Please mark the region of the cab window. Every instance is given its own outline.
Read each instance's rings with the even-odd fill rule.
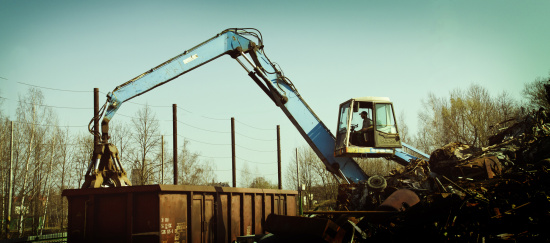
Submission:
[[[397,132],[397,128],[395,122],[395,120],[393,114],[392,105],[390,104],[376,104],[376,130],[380,132],[387,133],[396,134]]]
[[[347,131],[348,117],[351,102],[347,102],[349,103],[342,105],[340,111],[339,120],[338,133],[344,133]]]

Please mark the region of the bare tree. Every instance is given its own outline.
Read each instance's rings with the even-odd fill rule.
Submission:
[[[406,118],[404,110],[401,110],[397,118],[397,122],[399,135],[401,141],[403,141],[407,143],[410,143],[409,128],[406,122]]]
[[[301,187],[301,185],[305,185],[305,189],[307,192],[311,192],[314,186],[321,185],[321,181],[320,177],[316,174],[315,167],[317,163],[322,163],[318,157],[312,149],[308,146],[304,146],[298,149],[297,155],[297,159],[295,155],[291,158],[291,162],[287,168],[287,176],[284,177],[287,178],[285,183],[287,187],[292,189]],[[308,205],[312,205],[311,204],[313,198],[307,197]],[[299,173],[297,173],[296,168],[297,163],[298,167]],[[298,182],[298,175],[300,184],[299,186]]]
[[[445,100],[437,97],[433,93],[429,93],[427,99],[422,101],[422,106],[424,109],[419,113],[418,118],[419,121],[418,126],[418,131],[416,139],[417,142],[416,145],[418,149],[428,152],[432,151],[436,148],[445,145],[448,141],[440,136],[439,135],[444,133],[445,128],[443,126],[443,118],[440,111],[445,103]]]
[[[59,184],[63,184],[65,178],[64,174],[67,157],[63,157],[70,153],[67,149],[70,145],[66,141],[58,139],[68,136],[68,130],[64,132],[57,128],[58,124],[55,113],[44,104],[44,97],[41,91],[37,89],[29,89],[26,94],[20,96],[18,105],[16,109],[16,118],[14,130],[13,182],[14,202],[13,207],[9,209],[2,207],[6,210],[14,211],[13,218],[17,218],[17,228],[19,236],[41,233],[46,226],[51,226],[56,223],[57,209],[64,210],[56,205],[56,201],[60,201],[60,196],[56,197],[52,202],[52,195],[60,195]],[[6,143],[11,140],[6,137],[11,135],[11,131],[7,132],[7,126],[8,122],[0,112],[1,123],[0,127],[2,137],[0,143],[0,152],[2,172],[2,179],[6,179],[5,175],[9,170],[7,163],[9,161]],[[3,193],[8,191],[7,184],[2,184]],[[26,219],[33,216],[32,225]],[[28,230],[30,225],[33,230]],[[61,165],[61,167],[53,165]]]
[[[10,163],[10,148],[9,150],[11,135],[11,122],[4,115],[0,108],[0,175],[2,194],[2,219],[5,219],[8,212],[12,208],[8,208],[8,202],[9,198],[4,195],[8,195],[9,189],[9,171]],[[3,231],[6,229],[6,220],[1,220],[1,228],[0,232],[2,232],[1,237],[6,239],[7,233]],[[0,99],[0,107],[3,105],[3,100]]]
[[[189,145],[189,140],[184,140],[183,144],[179,153],[178,154],[178,163],[179,161],[178,170],[179,168],[178,177],[178,183],[186,185],[206,185],[214,180],[214,169],[213,165],[209,162],[200,160],[200,154],[190,151],[188,147]]]
[[[67,185],[70,185],[70,179],[75,175],[71,175],[71,171],[69,169],[69,161],[73,161],[74,150],[72,144],[72,140],[68,128],[64,129],[66,130],[58,129],[57,133],[59,141],[57,145],[58,146],[56,150],[59,154],[55,157],[58,159],[59,179],[58,183],[60,192],[67,188]],[[61,193],[59,193],[59,197],[56,197],[57,201],[56,214],[58,217],[59,224],[59,229],[64,229],[65,218],[68,212],[67,211],[65,200],[61,195]]]
[[[253,179],[252,182],[248,187],[251,188],[270,189],[277,189],[277,185],[271,183],[263,177],[262,176],[258,176]]]
[[[537,110],[541,107],[547,110],[550,110],[550,104],[547,97],[548,95],[544,85],[550,84],[550,77],[544,78],[540,77],[531,82],[525,84],[522,93],[523,96],[526,100],[525,105],[528,111],[533,110]]]
[[[132,176],[137,185],[145,185],[151,183],[155,175],[155,168],[151,162],[151,156],[154,156],[153,153],[157,148],[160,143],[159,124],[154,113],[147,104],[143,108],[138,110],[135,116],[132,120],[134,130],[133,139],[137,146],[133,159],[134,163],[132,167]],[[139,176],[133,174],[137,172]]]
[[[314,173],[318,176],[319,180],[318,184],[321,192],[324,195],[320,195],[320,197],[326,200],[336,200],[338,192],[338,186],[339,182],[331,172],[327,170],[326,166],[319,159],[317,162],[312,164],[311,168],[312,168]]]
[[[357,158],[356,160],[359,165],[364,172],[368,175],[371,176],[376,175],[385,176],[389,175],[390,172],[395,169],[402,168],[403,166],[399,164],[392,160],[388,160],[383,158]]]
[[[156,160],[160,161],[161,165],[160,165],[158,177],[159,177],[158,183],[160,184],[164,184],[167,180],[165,180],[166,177],[169,170],[168,169],[168,165],[169,165],[166,160],[168,158],[166,153],[167,143],[166,139],[164,139],[164,135],[162,135],[161,138],[161,148],[157,154],[157,158]]]
[[[90,164],[94,149],[94,138],[89,132],[78,134],[75,138],[75,150],[73,156],[74,158],[69,169],[71,170],[71,174],[76,175],[75,183],[68,183],[68,188],[78,188],[82,186],[84,182],[84,178],[87,168]]]
[[[494,130],[491,125],[500,123],[510,118],[511,114],[516,114],[518,109],[517,104],[507,93],[503,93],[494,99],[486,89],[478,85],[471,85],[466,90],[456,89],[451,92],[448,99],[436,97],[434,94],[429,94],[427,101],[423,101],[424,109],[419,115],[419,130],[415,141],[419,149],[429,152],[435,149],[451,142],[459,142],[478,147],[483,147],[488,145],[490,136],[494,134]]]
[[[42,197],[44,201],[42,204],[43,208],[41,211],[37,213],[38,216],[42,215],[42,220],[38,217],[39,224],[36,230],[39,230],[39,234],[42,235],[46,222],[45,218],[49,218],[47,212],[50,201],[50,197],[52,188],[51,184],[53,184],[50,179],[53,172],[54,172],[52,168],[53,166],[55,154],[54,149],[56,142],[56,136],[52,136],[50,143],[51,151],[50,149],[49,164],[48,162],[44,169],[46,172],[45,179],[43,184]],[[42,221],[42,223],[39,222]]]
[[[126,169],[131,168],[129,161],[131,161],[132,147],[132,143],[131,128],[128,124],[119,122],[115,122],[109,128],[109,142],[115,145],[118,149],[121,161],[122,166]]]
[[[304,147],[297,148],[297,156],[292,156],[289,164],[287,168],[287,176],[284,177],[288,179],[285,182],[286,187],[293,189],[300,188],[302,184],[306,184],[306,190],[311,187],[314,183],[313,179],[313,175],[311,165],[313,161],[318,160],[318,158],[313,151],[309,152],[310,148],[306,146],[302,146]]]
[[[33,198],[34,207],[32,207],[36,217],[38,209],[38,197],[40,190],[41,181],[44,177],[43,173],[44,155],[43,145],[52,120],[52,111],[47,107],[43,106],[44,98],[40,90],[31,88],[25,96],[20,96],[19,100],[19,104],[16,111],[18,124],[17,135],[20,138],[18,150],[22,152],[18,157],[19,161],[16,162],[22,166],[18,171],[16,178],[19,178],[18,183],[19,190],[18,197],[20,198],[19,209],[19,235],[23,236],[25,226],[23,220],[25,216],[29,211],[28,209],[33,205],[26,202],[27,197]],[[31,176],[32,183],[28,183]],[[37,225],[32,225],[35,230]]]
[[[254,176],[254,175],[250,169],[247,162],[245,161],[242,162],[241,168],[239,172],[239,176],[237,178],[238,185],[239,185],[242,187],[248,187],[252,184]]]

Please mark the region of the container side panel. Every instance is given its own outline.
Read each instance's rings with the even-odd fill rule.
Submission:
[[[83,196],[79,197],[75,196],[67,196],[68,200],[68,233],[67,237],[70,242],[84,242],[85,232],[85,225],[86,227],[85,218],[86,220],[85,213],[86,207],[85,205],[88,198],[87,196]]]
[[[273,197],[273,203],[274,201],[273,208],[273,213],[279,215],[281,214],[280,207],[280,203],[279,199],[280,200],[279,196],[274,194]]]
[[[254,234],[262,234],[263,232],[263,227],[265,219],[263,216],[264,215],[263,202],[263,195],[261,194],[257,194],[255,195],[254,210],[254,218],[255,216],[254,225]]]
[[[185,242],[187,238],[187,194],[161,194],[159,199],[160,203],[160,232],[161,242],[170,243],[176,243]]]
[[[231,242],[235,240],[237,236],[241,236],[242,235],[241,230],[241,213],[240,209],[241,201],[241,194],[232,194],[231,205]]]
[[[253,221],[252,223],[253,217],[252,212],[253,214],[252,205],[253,207],[252,200],[252,195],[250,194],[244,194],[243,197],[243,214],[242,212],[243,218],[243,225],[244,235],[251,235],[253,232],[253,227],[252,229]]]
[[[273,213],[273,196],[269,194],[266,194],[265,197],[265,211],[264,218],[268,219],[266,217]]]
[[[296,196],[294,195],[288,195],[286,198],[287,211],[287,215],[290,216],[297,216],[296,198]]]
[[[287,196],[285,195],[279,195],[280,208],[281,212],[280,210],[280,215],[287,215],[287,206],[286,204],[287,200],[286,202]]]
[[[157,192],[132,192],[133,208],[131,221],[133,230],[132,235],[132,243],[159,242],[159,197]]]
[[[297,192],[271,189],[239,188],[228,188],[200,186],[148,185],[100,190],[94,189],[65,190],[64,194],[68,199],[69,203],[68,242],[130,242],[134,243],[149,242],[171,243],[208,242],[233,242],[241,235],[267,233],[264,229],[265,222],[269,214],[277,214],[296,215]]]
[[[216,242],[222,243],[229,242],[229,230],[228,213],[229,215],[228,206],[228,195],[226,194],[218,194],[218,197],[216,198],[217,208],[216,216],[217,220],[217,225]]]
[[[203,210],[204,210],[202,206],[203,200],[202,195],[193,195],[191,215],[191,223],[192,227],[191,238],[191,242],[196,243],[201,243],[203,238],[202,236],[203,228],[202,230],[203,214]]]
[[[214,197],[211,195],[205,195],[204,200],[204,209],[205,207],[204,216],[204,227],[205,239],[204,237],[205,242],[212,242],[214,241],[215,231],[215,227],[213,218],[214,214]]]
[[[97,242],[126,242],[126,235],[130,233],[127,231],[126,224],[127,214],[126,216],[127,194],[117,194],[115,195],[108,195],[96,196],[95,199],[94,212],[92,216],[94,220],[94,226],[93,239]]]
[[[286,195],[279,195],[279,201],[280,211],[280,215],[287,215],[286,200]]]

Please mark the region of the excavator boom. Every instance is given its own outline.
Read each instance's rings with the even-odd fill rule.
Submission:
[[[365,181],[368,177],[353,159],[344,157],[340,158],[334,156],[335,137],[315,114],[302,98],[293,84],[268,58],[263,51],[263,43],[259,31],[248,31],[251,29],[227,29],[206,41],[159,65],[117,87],[107,95],[107,102],[104,107],[105,114],[101,123],[101,145],[96,149],[87,173],[87,180],[83,187],[93,187],[99,183],[95,179],[100,173],[105,177],[113,177],[106,174],[121,174],[121,170],[110,173],[105,173],[93,168],[110,168],[117,164],[114,160],[110,162],[104,159],[108,165],[101,165],[102,151],[106,151],[105,146],[109,145],[109,122],[124,102],[149,91],[226,54],[238,61],[248,74],[285,114],[296,127],[326,166],[327,169],[347,183]],[[258,43],[252,41],[244,36],[251,36],[256,38]],[[106,157],[113,157],[111,154]]]
[[[284,76],[283,72],[265,55],[262,37],[259,31],[252,29],[235,29],[225,30],[204,42],[180,54],[124,83],[107,94],[107,102],[102,109],[105,114],[101,123],[101,144],[94,149],[94,154],[86,175],[86,179],[83,187],[97,187],[108,182],[115,186],[129,184],[124,171],[117,156],[116,147],[108,142],[109,138],[109,123],[124,102],[149,91],[226,54],[235,59],[262,90],[277,105],[295,126],[325,165],[328,170],[341,179],[343,183],[354,183],[367,181],[369,178],[358,165],[352,157],[335,157],[335,150],[336,138],[311,109],[304,100],[288,77]],[[385,148],[372,148],[370,153],[383,153],[391,155],[400,163],[416,157],[407,155],[404,151]],[[246,37],[255,37],[255,42]],[[101,178],[111,178],[106,182]],[[93,133],[98,137],[97,131]]]

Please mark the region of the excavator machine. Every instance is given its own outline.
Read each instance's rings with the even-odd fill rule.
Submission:
[[[364,182],[369,179],[353,158],[358,157],[384,157],[405,165],[420,154],[427,159],[427,155],[400,141],[392,103],[388,98],[378,97],[366,97],[350,99],[340,105],[337,132],[335,137],[306,103],[290,79],[265,54],[262,36],[258,30],[246,28],[233,28],[225,30],[204,42],[180,54],[122,84],[107,94],[107,100],[101,109],[99,116],[91,120],[103,117],[101,124],[101,132],[90,130],[95,136],[100,137],[100,144],[95,146],[82,188],[115,187],[131,185],[122,166],[116,145],[109,143],[109,123],[123,103],[149,91],[224,55],[228,55],[239,63],[248,75],[261,89],[283,112],[294,125],[326,166],[327,170],[333,173],[344,184]],[[416,152],[414,156],[404,151],[404,147]],[[370,126],[364,127],[367,120]]]
[[[285,75],[278,65],[274,64],[265,54],[262,35],[258,30],[247,28],[233,28],[225,30],[211,38],[122,84],[107,94],[107,101],[100,110],[100,114],[92,119],[88,127],[92,134],[100,138],[99,144],[95,146],[82,188],[118,187],[131,185],[123,168],[115,145],[109,142],[109,123],[123,104],[129,100],[177,78],[222,56],[227,55],[234,59],[244,70],[247,74],[287,117],[292,122],[326,167],[343,186],[351,190],[362,188],[360,194],[379,191],[386,183],[383,177],[366,175],[354,159],[355,157],[370,158],[383,157],[405,165],[416,158],[426,159],[430,157],[401,141],[392,103],[387,97],[369,97],[353,98],[341,104],[339,110],[336,137],[330,131],[306,103],[291,80]],[[397,190],[401,193],[390,195],[385,203],[400,205],[415,198],[414,192]],[[90,128],[93,121],[102,117],[101,133]],[[361,207],[349,208],[350,211]]]

